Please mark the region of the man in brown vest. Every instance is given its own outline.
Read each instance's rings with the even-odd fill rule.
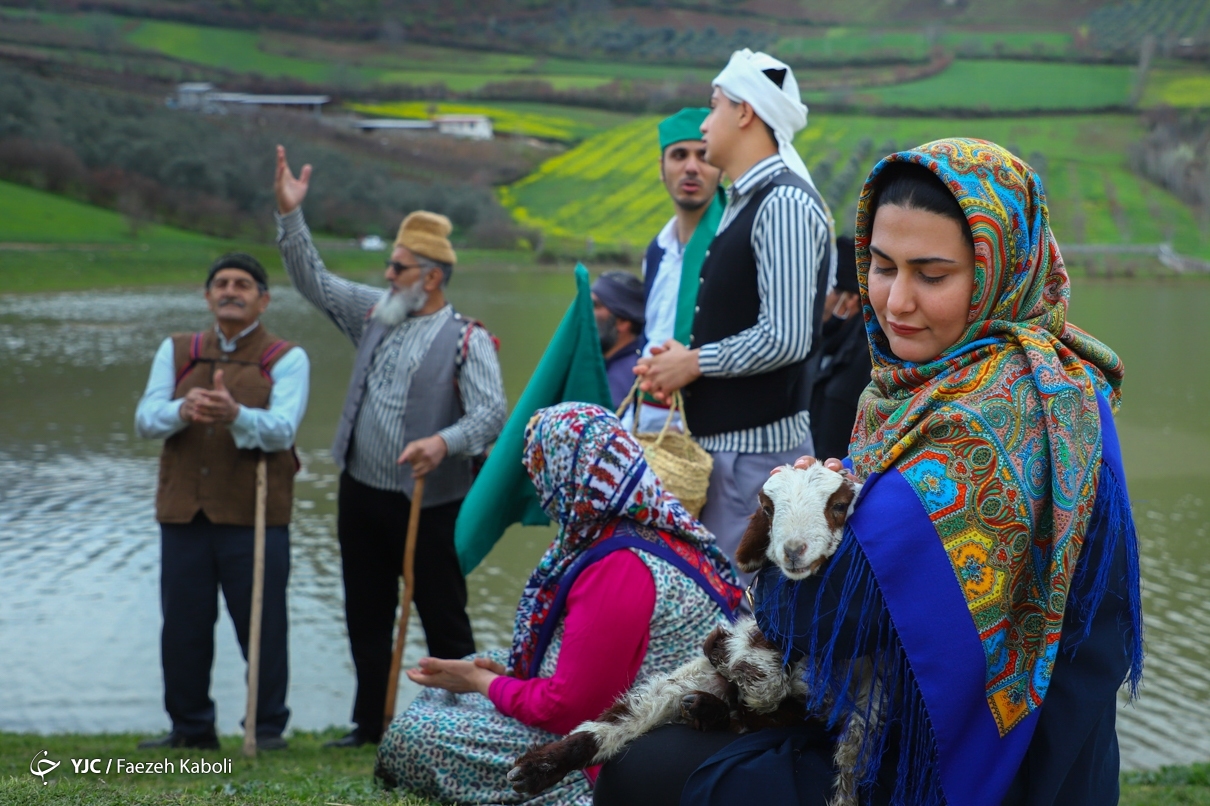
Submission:
[[[287,721],[287,624],[286,591],[290,563],[288,534],[296,460],[292,449],[309,393],[309,363],[304,350],[269,333],[259,320],[270,300],[265,269],[250,255],[235,253],[221,257],[210,268],[203,294],[216,319],[212,328],[198,333],[178,333],[164,340],[157,352],[145,392],[136,411],[136,430],[142,438],[164,439],[155,507],[162,534],[161,606],[164,620],[161,644],[166,706],[173,728],[167,735],[140,743],[139,748],[166,747],[218,748],[214,702],[208,697],[220,586],[243,653],[247,658],[253,572],[256,466],[262,454],[267,459],[268,485],[260,673],[256,729],[258,749],[278,749],[287,746],[281,735]]]

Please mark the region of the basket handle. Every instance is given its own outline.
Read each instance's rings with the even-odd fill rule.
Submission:
[[[680,413],[683,432],[686,436],[692,436],[684,414],[684,406],[682,392],[678,389],[673,394],[668,414],[656,440],[655,447],[659,446],[670,427],[674,415]],[[635,415],[632,427],[632,433],[638,433],[639,412],[641,404],[639,385],[643,379],[638,377],[615,413],[620,420],[623,415],[632,405],[635,409]]]
[[[638,415],[640,403],[639,398],[639,385],[643,379],[636,377],[636,380],[616,411],[615,414],[620,420],[627,409],[633,405],[635,408],[635,413],[633,433],[637,433],[638,421]]]

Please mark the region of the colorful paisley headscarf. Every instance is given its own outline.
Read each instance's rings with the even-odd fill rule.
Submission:
[[[626,518],[662,531],[673,550],[702,576],[707,584],[738,602],[739,594],[731,564],[715,543],[715,537],[670,494],[648,467],[640,444],[626,431],[613,413],[595,404],[565,403],[540,410],[528,424],[523,460],[544,510],[558,526],[558,533],[527,582],[517,610],[509,667],[519,676],[529,670],[542,625],[551,611],[561,578],[585,550],[598,541],[619,518]]]
[[[1069,587],[1093,508],[1102,449],[1097,394],[1105,394],[1116,411],[1123,370],[1120,360],[1109,348],[1066,321],[1070,284],[1049,221],[1044,191],[1035,171],[997,144],[953,137],[887,156],[872,170],[859,199],[855,236],[859,280],[873,363],[873,382],[862,397],[849,451],[855,471],[861,479],[894,466],[915,489],[946,550],[983,644],[987,663],[986,699],[1002,736],[1043,703],[1058,647]],[[974,240],[975,284],[964,333],[955,345],[931,362],[916,364],[896,359],[868,300],[872,202],[875,180],[889,163],[911,161],[933,171],[951,191],[965,213]]]

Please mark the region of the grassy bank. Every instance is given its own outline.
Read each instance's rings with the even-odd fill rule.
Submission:
[[[225,252],[244,251],[255,255],[266,267],[274,284],[287,282],[277,248],[273,243],[231,242],[161,225],[149,225],[132,232],[129,222],[119,213],[11,183],[0,181],[0,293],[46,292],[157,285],[200,284],[210,263]],[[346,240],[321,239],[318,244],[327,265],[335,272],[368,279],[380,273],[388,252],[364,252]],[[459,249],[459,270],[513,270],[533,267],[534,255],[525,251]]]
[[[342,735],[342,731],[294,733],[286,750],[260,753],[256,760],[245,759],[241,753],[241,737],[224,737],[221,751],[141,751],[134,748],[144,736],[125,734],[97,735],[38,735],[0,733],[0,801],[8,806],[25,806],[35,804],[72,804],[78,806],[138,806],[167,803],[183,806],[202,804],[237,804],[255,806],[274,804],[402,804],[406,806],[430,806],[430,801],[383,790],[372,779],[375,749],[371,747],[337,751],[322,748],[324,742]],[[100,759],[99,767],[123,758],[124,763],[172,761],[175,774],[76,774],[70,761],[74,758]],[[231,774],[182,774],[179,763],[183,760],[220,762],[230,758]],[[29,771],[34,756],[60,762],[58,768],[46,775],[46,785]]]
[[[294,733],[287,750],[261,754],[253,761],[240,755],[240,737],[225,737],[220,752],[140,751],[133,749],[142,736],[124,734],[102,735],[39,735],[0,733],[0,801],[9,806],[68,804],[75,806],[139,806],[166,803],[187,806],[206,804],[236,804],[256,806],[263,804],[325,804],[329,806],[358,806],[389,803],[407,806],[435,806],[431,801],[382,790],[372,779],[374,748],[338,751],[323,749],[322,743],[341,734],[337,731]],[[1123,775],[1122,806],[1210,806],[1210,763]],[[75,774],[72,759],[100,759],[99,767],[121,758],[125,763],[173,761],[175,774]],[[202,760],[213,762],[231,759],[231,774],[183,774],[178,770],[181,759]],[[29,771],[35,757],[61,762],[58,768],[46,775],[47,785]]]

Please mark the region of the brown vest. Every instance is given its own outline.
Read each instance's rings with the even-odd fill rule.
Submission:
[[[254,526],[255,513],[256,466],[261,450],[237,448],[226,424],[191,424],[165,441],[162,451],[156,505],[159,523],[189,523],[200,510],[215,524]],[[223,369],[223,382],[236,402],[250,408],[268,408],[272,383],[268,373],[277,360],[293,346],[271,335],[262,324],[238,342],[235,352],[223,353],[213,330],[198,334],[173,334],[176,380],[174,399],[182,398],[194,387],[212,389],[215,369]],[[292,449],[267,454],[267,526],[287,525],[290,521],[296,460]]]

